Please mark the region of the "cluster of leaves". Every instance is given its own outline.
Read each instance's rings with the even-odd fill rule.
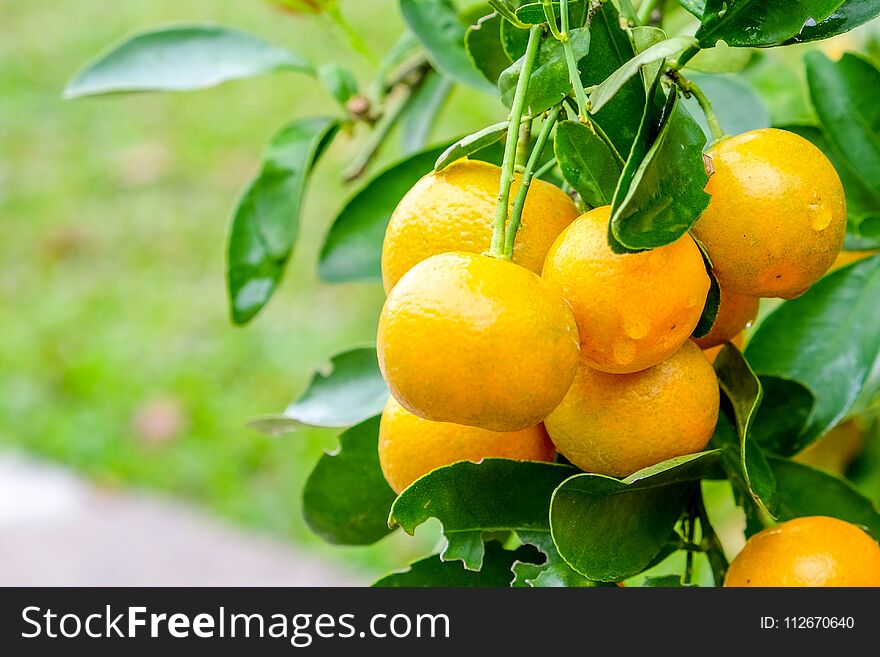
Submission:
[[[304,424],[344,428],[337,453],[323,455],[304,487],[304,512],[311,527],[332,544],[361,545],[376,542],[399,527],[410,533],[431,517],[441,521],[446,549],[378,582],[381,586],[597,586],[628,579],[681,550],[706,552],[718,582],[726,563],[700,495],[702,479],[728,479],[754,533],[765,521],[825,513],[857,523],[880,536],[880,512],[847,481],[789,459],[845,418],[864,411],[879,392],[880,257],[850,265],[826,277],[801,298],[778,305],[755,331],[745,355],[728,345],[715,362],[724,397],[723,411],[709,451],[659,464],[621,480],[582,472],[567,464],[522,463],[496,459],[450,465],[431,472],[396,497],[382,477],[377,457],[378,419],[388,394],[371,345],[340,353],[284,413],[255,420],[254,427],[279,435]],[[332,224],[321,251],[318,274],[327,282],[379,281],[382,238],[391,213],[403,194],[426,172],[465,156],[500,163],[506,121],[445,144],[428,144],[430,130],[454,85],[462,84],[497,95],[509,108],[523,64],[529,25],[546,22],[545,2],[492,2],[507,18],[483,5],[462,16],[450,0],[398,0],[409,31],[383,60],[376,84],[364,92],[349,71],[335,64],[316,67],[291,52],[234,29],[207,25],[176,26],[141,33],[118,44],[84,69],[67,87],[67,97],[134,91],[190,90],[275,70],[317,77],[345,110],[337,116],[298,118],[277,132],[266,151],[261,169],[247,187],[233,212],[228,251],[228,279],[233,321],[249,322],[272,297],[294,248],[310,172],[345,124],[364,119],[375,125],[374,137],[351,171],[359,175],[382,140],[401,122],[404,157],[377,174],[347,201]],[[566,113],[555,128],[551,166],[544,175],[566,186],[585,207],[612,205],[609,243],[621,253],[663,246],[686,234],[708,202],[703,151],[711,132],[678,72],[683,71],[715,104],[721,126],[730,134],[771,125],[773,114],[764,104],[780,96],[779,82],[760,72],[765,56],[752,50],[822,39],[850,30],[880,14],[880,2],[809,0],[793,4],[752,0],[679,0],[699,22],[694,36],[669,36],[656,26],[639,26],[630,2],[570,0],[572,27],[567,42],[588,101],[588,116],[578,116],[565,48],[546,30],[531,74],[526,106],[532,118],[561,105]],[[848,248],[880,248],[880,71],[855,54],[834,62],[812,51],[804,58],[812,110],[807,121],[773,123],[801,133],[829,155],[843,178],[848,202]],[[708,303],[699,335],[711,329],[718,297]],[[380,111],[365,118],[360,100]],[[678,577],[655,585],[682,584]]]

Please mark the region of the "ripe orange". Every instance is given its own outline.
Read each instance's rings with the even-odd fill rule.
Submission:
[[[880,586],[880,547],[876,541],[856,526],[838,519],[824,516],[814,516],[794,519],[764,530],[752,536],[730,566],[724,584],[728,587],[851,587]]]
[[[708,151],[714,170],[705,189],[712,197],[707,208],[692,229],[692,233],[706,248],[722,289],[747,296],[793,298],[803,293],[832,266],[841,248],[846,230],[846,208],[843,188],[834,167],[819,149],[799,135],[779,129],[760,129],[723,140]]]
[[[406,194],[395,210],[386,229],[382,253],[383,282],[387,293],[410,268],[430,256],[446,252],[461,251],[480,254],[488,250],[491,242],[493,220],[500,181],[500,168],[492,164],[463,159],[438,172],[426,175]],[[580,214],[571,199],[557,187],[541,179],[534,179],[530,186],[514,248],[513,261],[536,273],[540,273],[547,252],[557,235]],[[518,189],[521,176],[517,175],[511,192],[511,204]]]
[[[714,432],[719,410],[719,389],[714,370],[697,346],[688,340],[672,357],[646,370],[630,374],[603,373],[582,364],[568,394],[560,405],[545,419],[545,426],[558,451],[583,471],[619,477],[625,477],[641,469],[674,457],[698,452],[705,448]]]
[[[578,330],[568,304],[545,280],[519,265],[485,256],[459,252],[433,256],[411,268],[391,291],[380,316],[377,347],[380,367],[392,393],[403,407],[422,418],[479,427],[495,431],[519,431],[539,424],[565,396],[578,368]]]
[[[721,345],[733,339],[751,326],[758,314],[760,301],[758,298],[741,295],[721,289],[721,300],[716,320],[709,333],[701,338],[693,338],[697,345],[704,350]]]
[[[673,244],[649,251],[633,254],[614,254],[608,244],[607,235],[610,207],[606,206],[591,211],[580,217],[560,234],[548,253],[542,276],[559,289],[574,311],[581,339],[581,358],[587,365],[604,372],[631,373],[653,366],[675,353],[688,338],[699,321],[710,285],[702,256],[695,242],[687,234]]]
[[[382,414],[379,438],[379,457],[383,473],[391,488],[398,494],[418,478],[439,467],[461,461],[478,462],[485,458],[503,458],[527,461],[553,461],[556,451],[542,424],[517,432],[494,432],[479,428],[422,419],[408,412],[391,396]]]

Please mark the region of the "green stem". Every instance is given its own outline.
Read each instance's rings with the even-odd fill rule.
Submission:
[[[554,38],[563,43],[568,41],[567,29],[563,25],[563,30],[561,33],[558,27],[556,21],[555,11],[552,4],[552,0],[541,0],[543,9],[550,31]]]
[[[699,86],[690,80],[686,78],[677,70],[672,70],[670,76],[673,81],[686,95],[693,95],[700,106],[705,116],[713,138],[714,142],[727,137],[713,109],[711,102]]]
[[[493,234],[490,249],[490,255],[504,259],[504,241],[511,187],[513,182],[520,123],[523,115],[531,76],[541,39],[542,27],[533,25],[530,30],[528,43],[520,72],[508,122],[508,128],[501,170],[501,176],[493,227]]]
[[[722,544],[709,520],[708,515],[701,492],[697,495],[696,506],[697,514],[699,518],[702,538],[701,543],[709,561],[713,574],[716,586],[722,586],[729,565],[723,550]]]
[[[640,25],[647,25],[650,21],[651,15],[653,11],[657,6],[659,0],[643,0],[639,7],[637,15],[637,19]]]
[[[506,229],[504,249],[504,259],[512,260],[516,237],[521,221],[524,207],[531,182],[545,146],[561,111],[561,105],[557,105],[550,110],[539,133],[524,171],[512,210],[510,220]]]
[[[530,29],[531,26],[519,20],[514,11],[501,0],[488,0],[488,4],[503,18],[519,29]]]
[[[562,43],[570,81],[574,91],[578,109],[578,116],[581,121],[586,121],[588,114],[588,102],[587,98],[574,55],[573,47],[568,37],[569,29],[569,11],[568,0],[561,0],[560,5],[562,34],[565,38],[560,40]],[[553,22],[555,26],[555,17]],[[552,6],[550,10],[552,14]]]
[[[539,167],[534,173],[533,177],[541,178],[556,166],[557,164],[555,157],[551,157],[548,161]]]
[[[702,47],[698,44],[691,46],[682,52],[682,53],[674,62],[670,62],[670,67],[675,70],[680,70],[695,56],[700,52]]]
[[[355,156],[353,160],[343,173],[343,180],[350,183],[363,175],[396,124],[406,109],[409,99],[413,92],[414,86],[401,86],[400,98],[392,102],[386,101],[386,110],[368,137],[363,147]]]

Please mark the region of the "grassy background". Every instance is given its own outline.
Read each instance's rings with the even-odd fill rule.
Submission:
[[[278,439],[265,438],[244,426],[248,417],[280,410],[300,393],[314,369],[341,347],[373,339],[382,293],[379,285],[322,285],[315,279],[316,252],[329,222],[347,194],[337,175],[356,151],[358,135],[337,140],[319,168],[306,204],[301,238],[280,292],[262,315],[244,330],[230,326],[225,292],[224,251],[229,212],[240,189],[257,168],[260,152],[272,133],[292,117],[340,111],[310,78],[287,74],[236,82],[203,92],[62,101],[62,86],[84,62],[124,35],[147,26],[181,20],[213,21],[244,28],[319,62],[335,61],[353,66],[366,83],[371,66],[344,46],[344,40],[311,21],[291,17],[258,0],[157,0],[108,4],[105,0],[63,0],[50,3],[4,0],[0,44],[0,321],[0,447],[12,445],[70,465],[106,486],[135,485],[183,496],[235,521],[283,535],[338,557],[361,562],[370,574],[398,565],[426,546],[394,537],[377,549],[327,548],[305,528],[300,511],[300,487],[320,452],[335,445],[334,432],[307,430]],[[341,8],[376,52],[396,40],[401,28],[394,0],[348,0]],[[497,120],[498,102],[458,91],[436,136],[440,138]]]

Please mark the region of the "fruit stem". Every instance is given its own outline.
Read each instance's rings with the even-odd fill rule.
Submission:
[[[531,26],[529,38],[508,121],[508,128],[501,170],[500,183],[493,226],[493,233],[489,255],[503,259],[504,255],[505,227],[506,227],[511,188],[514,178],[514,170],[519,134],[518,128],[524,112],[529,85],[543,31],[541,26]]]
[[[512,260],[516,236],[521,223],[522,215],[530,184],[539,165],[540,158],[561,110],[561,105],[557,105],[548,112],[537,138],[525,168],[513,206],[509,223],[506,229],[503,259]]]
[[[578,117],[583,122],[587,120],[589,104],[576,62],[572,44],[569,38],[569,11],[568,0],[561,0],[560,4],[561,22],[562,31],[559,38],[562,44],[570,81],[574,91],[578,109]],[[549,11],[549,15],[553,16],[553,8],[546,2],[545,13]],[[551,23],[551,30],[555,28],[555,15]]]
[[[488,0],[488,4],[503,18],[519,29],[529,29],[531,26],[519,20],[511,8],[504,3],[503,0]]]
[[[721,126],[716,114],[713,109],[711,102],[699,86],[692,81],[686,78],[676,69],[669,70],[669,77],[682,91],[687,96],[693,96],[697,101],[707,120],[714,142],[718,141],[725,138],[726,134]]]
[[[658,0],[643,0],[639,7],[637,15],[637,20],[640,25],[648,25],[650,22],[652,14],[658,3]]]

